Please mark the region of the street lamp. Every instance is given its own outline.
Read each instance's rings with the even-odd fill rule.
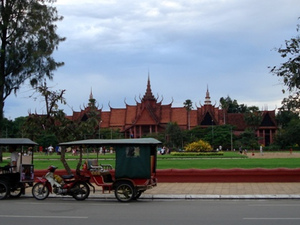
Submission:
[[[100,120],[99,125],[99,139],[101,139],[100,132],[102,120]]]
[[[212,119],[212,148],[213,146],[213,141],[214,137],[213,126],[214,121]]]

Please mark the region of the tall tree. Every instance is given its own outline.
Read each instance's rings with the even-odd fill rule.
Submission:
[[[263,118],[262,116],[262,112],[260,112],[258,107],[256,106],[249,106],[251,107],[247,107],[247,111],[244,114],[244,119],[246,123],[249,127],[249,129],[252,129],[254,131],[258,128],[261,123]]]
[[[275,75],[282,78],[284,83],[287,87],[287,89],[290,93],[289,97],[285,98],[282,103],[285,109],[294,111],[298,111],[300,107],[300,35],[297,35],[289,40],[285,40],[285,45],[275,50],[280,54],[282,58],[286,59],[286,62],[282,63],[279,67],[275,66],[270,71]],[[296,29],[298,33],[300,29],[300,24],[298,24]],[[281,90],[284,92],[286,90]]]
[[[183,104],[185,109],[187,110],[188,118],[188,130],[190,130],[190,111],[193,109],[192,102],[190,99],[187,99]]]
[[[57,11],[53,4],[56,0],[0,0],[0,37],[1,41],[0,64],[0,125],[3,118],[4,103],[6,99],[12,92],[16,93],[17,91],[24,82],[29,81],[32,86],[36,86],[46,77],[52,80],[54,71],[65,63],[62,62],[56,62],[52,56],[52,54],[57,48],[60,42],[66,40],[56,33],[57,27],[56,23],[64,18],[59,16]]]
[[[46,114],[47,118],[50,118],[51,116],[55,116],[55,115],[58,111],[58,105],[59,101],[61,104],[66,104],[66,101],[64,97],[63,96],[65,92],[65,90],[53,91],[48,87],[46,81],[43,81],[45,82],[37,87],[37,92],[44,98],[45,102],[46,110]]]
[[[276,119],[277,123],[280,128],[286,128],[290,122],[290,121],[298,119],[299,121],[299,117],[297,113],[291,111],[281,110],[276,114]]]
[[[300,144],[300,136],[294,134],[299,134],[300,130],[300,122],[299,118],[293,118],[283,129],[279,130],[278,134],[276,136],[275,142],[283,149],[287,149],[293,146],[299,146]]]
[[[226,111],[228,113],[245,113],[247,110],[247,106],[243,104],[238,104],[237,100],[233,100],[229,97],[231,96],[227,96],[226,98],[222,97],[220,98],[220,102],[222,109]]]
[[[39,115],[35,113],[28,116],[24,124],[23,129],[25,135],[31,139],[35,140],[43,138],[42,136],[56,136],[57,141],[67,137],[70,132],[63,133],[61,132],[69,130],[71,120],[66,119],[65,115],[62,111],[58,109],[58,104],[66,104],[66,101],[64,97],[65,90],[53,91],[47,85],[46,81],[40,85],[36,86],[36,92],[44,101],[46,110],[46,114],[42,115]]]

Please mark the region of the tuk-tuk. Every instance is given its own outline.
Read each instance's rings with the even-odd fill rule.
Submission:
[[[4,199],[8,197],[16,198],[21,196],[21,194],[25,194],[25,188],[33,185],[34,177],[33,154],[33,147],[38,144],[27,138],[0,138],[0,147],[5,149],[5,147],[14,149],[17,153],[17,161],[15,166],[7,165],[0,167],[0,200]]]
[[[98,160],[87,160],[83,165],[82,172],[91,177],[95,184],[102,187],[103,192],[106,190],[110,191],[113,190],[118,201],[123,202],[127,202],[134,199],[138,199],[143,192],[157,185],[156,172],[157,145],[161,144],[161,142],[152,138],[140,138],[138,139],[93,139],[68,142],[59,144],[60,146],[86,148],[97,148],[97,152],[102,147],[106,147],[107,149],[112,148],[116,154],[115,165],[115,169],[113,169],[111,165],[98,164]]]

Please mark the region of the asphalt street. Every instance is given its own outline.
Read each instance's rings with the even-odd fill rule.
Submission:
[[[300,204],[298,200],[287,199],[283,200],[274,199],[262,200],[193,200],[171,199],[167,200],[157,199],[153,200],[145,199],[128,203],[121,203],[115,200],[109,199],[106,200],[102,199],[90,198],[84,201],[77,201],[72,198],[63,198],[51,198],[41,201],[36,200],[32,198],[26,198],[2,200],[0,204],[0,218],[1,224],[18,225],[16,224],[29,225],[35,224],[52,225],[61,225],[70,224],[74,225],[91,224],[109,224],[136,225],[147,224],[180,225],[184,224],[195,225],[203,224],[216,225],[230,225],[234,224],[245,225],[251,224],[262,225],[278,225],[284,224],[295,225],[300,223],[300,215],[299,217]]]

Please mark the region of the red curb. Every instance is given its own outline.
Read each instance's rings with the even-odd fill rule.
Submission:
[[[289,169],[285,168],[271,169],[266,169],[258,168],[256,169],[208,169],[204,170],[194,169],[181,170],[175,169],[159,170],[157,173],[157,177],[159,182],[250,182],[248,183],[255,182],[300,182],[300,169]]]
[[[247,183],[256,182],[300,182],[300,169],[290,169],[284,168],[270,169],[266,169],[259,168],[255,169],[207,169],[203,170],[199,169],[167,169],[157,170],[157,174],[158,182],[171,183],[194,183],[207,182],[211,183],[226,182],[230,183],[237,182],[249,182]],[[35,170],[35,177],[42,176],[46,174],[47,170]],[[61,175],[66,174],[66,170],[56,170],[56,174]]]

